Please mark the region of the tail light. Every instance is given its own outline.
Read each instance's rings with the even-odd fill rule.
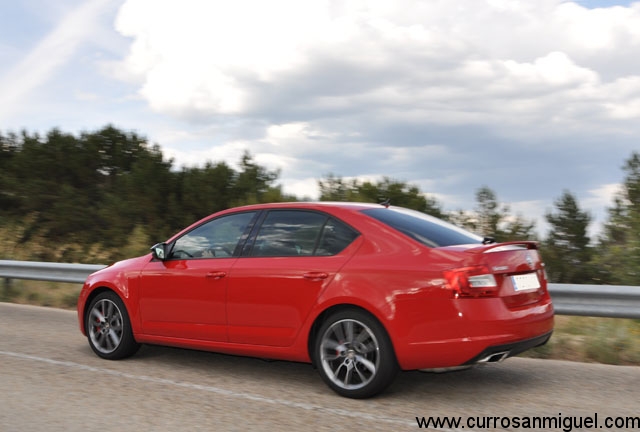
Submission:
[[[455,292],[458,297],[487,297],[496,296],[498,292],[498,286],[494,275],[490,273],[487,267],[481,266],[476,267],[469,267],[445,271],[444,275],[447,282],[447,287]]]

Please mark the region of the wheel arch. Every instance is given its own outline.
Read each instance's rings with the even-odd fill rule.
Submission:
[[[119,360],[130,356],[136,353],[141,345],[137,342],[133,333],[127,306],[120,293],[106,286],[99,285],[89,293],[83,309],[85,332],[91,348],[98,357],[110,360]],[[110,305],[101,307],[100,317],[94,321],[90,315],[100,302]]]
[[[391,343],[394,357],[397,357],[392,336],[384,322],[374,313],[362,306],[352,303],[339,303],[325,308],[315,319],[309,330],[307,340],[307,353],[314,367],[317,367],[316,360],[314,353],[314,346],[318,332],[325,321],[332,315],[342,311],[351,309],[360,311],[368,315],[379,323],[386,333]]]
[[[93,301],[96,297],[102,293],[110,291],[119,296],[122,301],[126,305],[121,295],[117,290],[110,287],[104,285],[100,285],[95,288],[90,292],[85,301],[82,313],[82,328],[86,330],[87,322],[87,314],[90,306]]]

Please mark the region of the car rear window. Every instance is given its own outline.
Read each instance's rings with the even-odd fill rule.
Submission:
[[[362,210],[362,212],[382,222],[400,232],[425,245],[431,247],[438,247],[465,244],[474,244],[482,242],[482,238],[461,228],[443,221],[439,219],[417,211],[395,207],[386,208],[382,207],[378,209],[370,209]]]

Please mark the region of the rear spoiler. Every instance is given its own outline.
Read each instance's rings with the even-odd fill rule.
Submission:
[[[528,250],[539,249],[538,242],[532,241],[512,241],[508,242],[498,243],[493,243],[480,248],[475,248],[470,251],[481,253],[496,252],[506,250],[511,250],[523,248]]]
[[[535,241],[510,241],[510,242],[482,244],[467,244],[446,246],[437,249],[450,250],[477,254],[515,250],[537,250],[539,243]]]
[[[462,251],[464,252],[477,254],[499,252],[513,250],[535,250],[539,249],[538,242],[532,241],[513,241],[509,242],[484,244],[473,244],[457,245],[444,247],[441,249],[446,249]]]

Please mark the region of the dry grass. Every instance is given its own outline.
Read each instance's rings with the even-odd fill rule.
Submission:
[[[623,365],[640,365],[640,320],[582,317],[556,316],[556,324],[553,336],[547,345],[528,351],[522,355],[529,357],[559,359],[584,362],[592,362]],[[4,281],[0,279],[0,300],[23,304],[30,304],[67,309],[75,309],[78,294],[81,288],[81,284],[56,283],[35,281],[13,280],[9,287],[5,286]]]
[[[1,285],[0,292],[0,301],[12,302],[12,303],[36,305],[66,309],[75,309],[78,296],[83,284],[58,283],[38,281],[22,280],[12,280],[8,287],[4,280],[0,280]]]
[[[556,316],[556,322],[554,334],[547,345],[531,350],[523,355],[531,357],[561,359],[585,362],[592,362],[621,365],[640,365],[640,320],[607,318]]]

